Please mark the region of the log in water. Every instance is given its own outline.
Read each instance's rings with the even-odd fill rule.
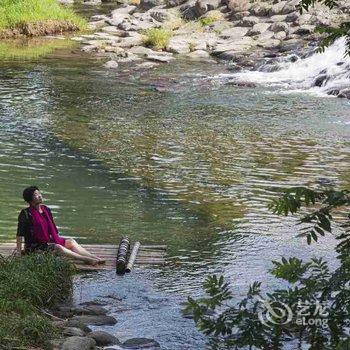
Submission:
[[[130,243],[129,238],[125,236],[120,241],[120,242],[117,255],[116,268],[116,274],[121,275],[125,273],[125,270],[127,261],[127,257],[130,247]]]
[[[128,263],[127,264],[125,272],[131,272],[132,269],[136,259],[140,246],[140,242],[135,242],[135,243],[131,252]]]

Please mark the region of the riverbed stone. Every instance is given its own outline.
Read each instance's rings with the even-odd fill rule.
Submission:
[[[281,22],[278,22],[271,24],[271,26],[267,29],[275,33],[282,31],[287,32],[289,31],[289,25],[287,23]]]
[[[86,336],[95,340],[97,346],[104,346],[121,344],[119,340],[114,336],[106,332],[102,331],[93,331]]]
[[[71,327],[78,328],[82,330],[86,333],[92,332],[91,331],[91,329],[83,322],[79,320],[75,320],[71,319],[65,323],[65,327]]]
[[[220,34],[219,37],[223,39],[235,38],[239,38],[245,36],[249,30],[249,29],[250,28],[237,26],[237,27],[228,28],[223,30]]]
[[[257,3],[256,3],[251,7],[250,12],[252,15],[260,17],[267,17],[271,9],[271,5],[265,2],[259,2]]]
[[[142,338],[133,338],[128,340],[123,343],[123,347],[127,349],[158,349],[160,348],[160,344],[156,341],[154,339]]]
[[[260,19],[258,17],[252,16],[247,16],[249,17],[244,17],[239,23],[238,25],[242,27],[252,27],[256,24],[260,22]]]
[[[104,67],[110,69],[115,69],[119,67],[117,66],[119,66],[117,62],[113,60],[111,60],[107,62],[104,65]]]
[[[96,348],[96,343],[94,339],[86,337],[73,336],[66,339],[63,343],[61,347],[61,350],[95,350]]]
[[[313,33],[315,29],[315,26],[311,25],[303,25],[299,27],[292,31],[292,34],[303,35],[307,35]]]
[[[272,5],[272,6],[269,12],[269,15],[274,15],[283,14],[283,9],[287,3],[287,1],[280,1]]]
[[[62,333],[65,336],[78,336],[82,337],[85,336],[86,333],[81,329],[76,327],[65,327]]]
[[[235,39],[230,41],[226,41],[218,42],[218,44],[217,44],[212,52],[213,55],[219,55],[225,52],[231,51],[235,52],[239,52],[244,51],[248,49],[254,45],[253,43],[253,39],[249,37],[245,36],[245,37]]]
[[[178,54],[185,54],[190,52],[190,47],[189,42],[190,40],[188,36],[177,36],[170,38],[169,42],[166,48],[167,51]]]
[[[274,39],[281,40],[285,39],[287,35],[286,32],[282,31],[278,31],[280,32],[275,33],[273,37]]]
[[[208,52],[204,50],[196,50],[192,52],[188,54],[187,53],[187,57],[197,60],[201,60],[205,59],[206,60],[210,58],[210,56]]]
[[[221,5],[221,0],[197,0],[195,3],[195,9],[199,17],[210,11],[215,10]]]
[[[95,325],[99,326],[104,325],[113,325],[117,323],[117,321],[114,317],[110,316],[100,315],[82,315],[80,316],[75,316],[70,320],[74,321],[78,321],[88,325]]]
[[[247,33],[247,35],[252,36],[261,34],[267,31],[270,26],[270,24],[268,23],[256,23]]]
[[[156,6],[162,5],[163,4],[163,0],[141,0],[139,6],[139,8],[146,11]]]
[[[348,89],[344,89],[340,90],[340,91],[337,97],[341,98],[345,98],[350,99],[350,88],[346,88]]]

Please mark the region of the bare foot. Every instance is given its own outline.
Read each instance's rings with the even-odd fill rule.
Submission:
[[[99,260],[97,259],[91,258],[87,258],[85,262],[85,263],[90,265],[95,266],[98,264],[99,264]]]

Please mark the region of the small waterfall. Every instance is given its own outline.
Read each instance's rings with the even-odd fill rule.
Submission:
[[[346,42],[345,38],[340,38],[322,53],[315,53],[308,57],[303,59],[299,59],[294,62],[288,61],[278,63],[276,68],[273,72],[261,71],[244,71],[239,73],[222,75],[220,76],[238,83],[255,83],[261,85],[277,86],[284,89],[308,91],[325,94],[337,95],[347,88],[348,98],[350,98],[350,68],[350,57],[345,57],[345,46]]]

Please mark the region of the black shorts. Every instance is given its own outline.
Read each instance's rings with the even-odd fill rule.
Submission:
[[[27,247],[26,246],[25,252],[28,253],[34,252],[37,251],[54,251],[55,249],[56,244],[54,243],[34,243]]]

